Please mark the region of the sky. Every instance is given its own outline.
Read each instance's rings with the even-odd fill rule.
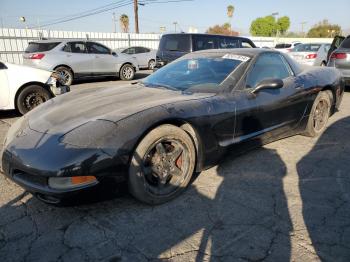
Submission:
[[[139,21],[140,33],[160,33],[160,27],[165,27],[167,32],[171,32],[175,30],[174,22],[178,22],[177,29],[187,32],[190,26],[197,28],[199,32],[205,32],[207,28],[216,24],[223,24],[229,21],[226,14],[226,7],[231,4],[236,8],[232,20],[232,28],[244,35],[248,35],[251,22],[256,18],[278,12],[280,16],[289,16],[291,20],[290,31],[301,32],[301,22],[305,22],[304,31],[306,31],[315,24],[324,19],[328,19],[330,23],[339,24],[346,33],[350,33],[350,0],[334,0],[330,1],[316,0],[248,0],[196,0],[187,2],[147,4],[139,7]],[[22,28],[46,24],[50,21],[74,14],[79,13],[112,3],[119,2],[118,0],[62,0],[58,1],[48,0],[0,0],[0,23],[3,27]],[[114,12],[117,19],[123,14],[127,14],[130,19],[130,31],[134,32],[133,4],[95,15],[72,21],[46,27],[46,29],[58,30],[81,31],[113,32],[113,24],[112,13]],[[22,15],[27,19],[25,23],[18,21]],[[116,30],[120,31],[119,21]],[[165,2],[165,0],[157,0]]]

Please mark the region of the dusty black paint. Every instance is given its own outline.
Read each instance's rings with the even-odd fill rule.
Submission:
[[[324,89],[330,89],[334,95],[333,104],[334,112],[340,105],[344,84],[338,72],[330,68],[301,68],[286,56],[295,75],[284,80],[284,87],[280,89],[266,89],[254,94],[245,87],[245,77],[258,56],[266,52],[274,52],[262,49],[246,50],[217,50],[203,51],[190,54],[184,57],[210,56],[214,54],[236,53],[251,57],[250,61],[225,80],[219,92],[206,94],[200,93],[189,94],[168,90],[149,88],[138,85],[133,85],[122,88],[101,88],[72,92],[49,101],[31,112],[14,124],[9,131],[2,160],[5,174],[30,192],[54,195],[60,197],[86,189],[76,190],[69,192],[50,189],[45,181],[51,176],[61,176],[94,175],[101,181],[119,181],[126,178],[130,157],[138,143],[149,130],[163,123],[172,123],[180,126],[185,123],[190,124],[197,137],[198,143],[197,172],[205,169],[217,163],[228,149],[238,152],[289,136],[301,133],[305,128],[310,110],[318,92]],[[31,178],[38,176],[44,178],[23,180],[21,173],[31,174]]]

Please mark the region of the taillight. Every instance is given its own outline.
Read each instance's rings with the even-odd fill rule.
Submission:
[[[317,54],[308,54],[308,56],[307,54],[305,58],[308,59],[315,59],[317,56]]]
[[[347,58],[347,54],[345,53],[332,53],[331,55],[331,59],[345,59]]]
[[[38,54],[33,54],[29,56],[29,59],[41,59],[46,55],[42,53],[36,53]]]

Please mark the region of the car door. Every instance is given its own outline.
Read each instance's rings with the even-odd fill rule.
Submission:
[[[64,63],[68,64],[73,70],[76,77],[77,76],[87,76],[91,75],[93,68],[93,60],[92,56],[87,53],[86,43],[83,41],[74,41],[66,43],[66,44],[63,49]]]
[[[148,67],[149,55],[150,49],[145,48],[141,47],[135,47],[135,54],[134,56],[138,62],[138,63],[140,67]]]
[[[0,63],[0,109],[5,107],[8,106],[9,102],[9,90],[7,74],[7,68],[5,64],[1,62]]]
[[[333,51],[335,51],[341,44],[345,38],[346,37],[340,36],[335,36],[329,49],[327,55],[327,63],[329,60],[329,58]]]
[[[92,55],[93,57],[93,74],[96,75],[112,75],[116,74],[117,70],[117,64],[118,60],[116,56],[112,55],[112,53],[110,49],[98,43],[92,42],[87,42],[87,45],[88,53]]]
[[[287,61],[282,54],[269,52],[261,54],[253,63],[244,80],[243,89],[238,91],[241,97],[237,100],[236,124],[235,129],[234,138],[236,142],[246,140],[267,133],[271,133],[275,135],[291,132],[296,128],[304,113],[307,106],[307,101],[305,98],[304,91],[300,82],[293,72]],[[281,89],[266,89],[253,93],[254,88],[264,79],[282,79],[284,84]]]

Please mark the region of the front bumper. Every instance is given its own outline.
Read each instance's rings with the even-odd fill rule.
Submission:
[[[15,129],[9,131],[9,136],[6,138],[4,151],[2,155],[2,166],[4,175],[16,183],[29,192],[46,202],[56,204],[66,199],[84,192],[90,192],[96,188],[103,186],[107,183],[119,183],[125,180],[125,170],[117,167],[118,159],[108,155],[101,150],[96,148],[80,148],[73,146],[60,143],[59,140],[60,136],[45,134],[32,130],[24,123],[19,123]],[[82,186],[68,189],[56,189],[50,187],[48,181],[50,177],[62,177],[89,176],[96,176],[97,183]]]

